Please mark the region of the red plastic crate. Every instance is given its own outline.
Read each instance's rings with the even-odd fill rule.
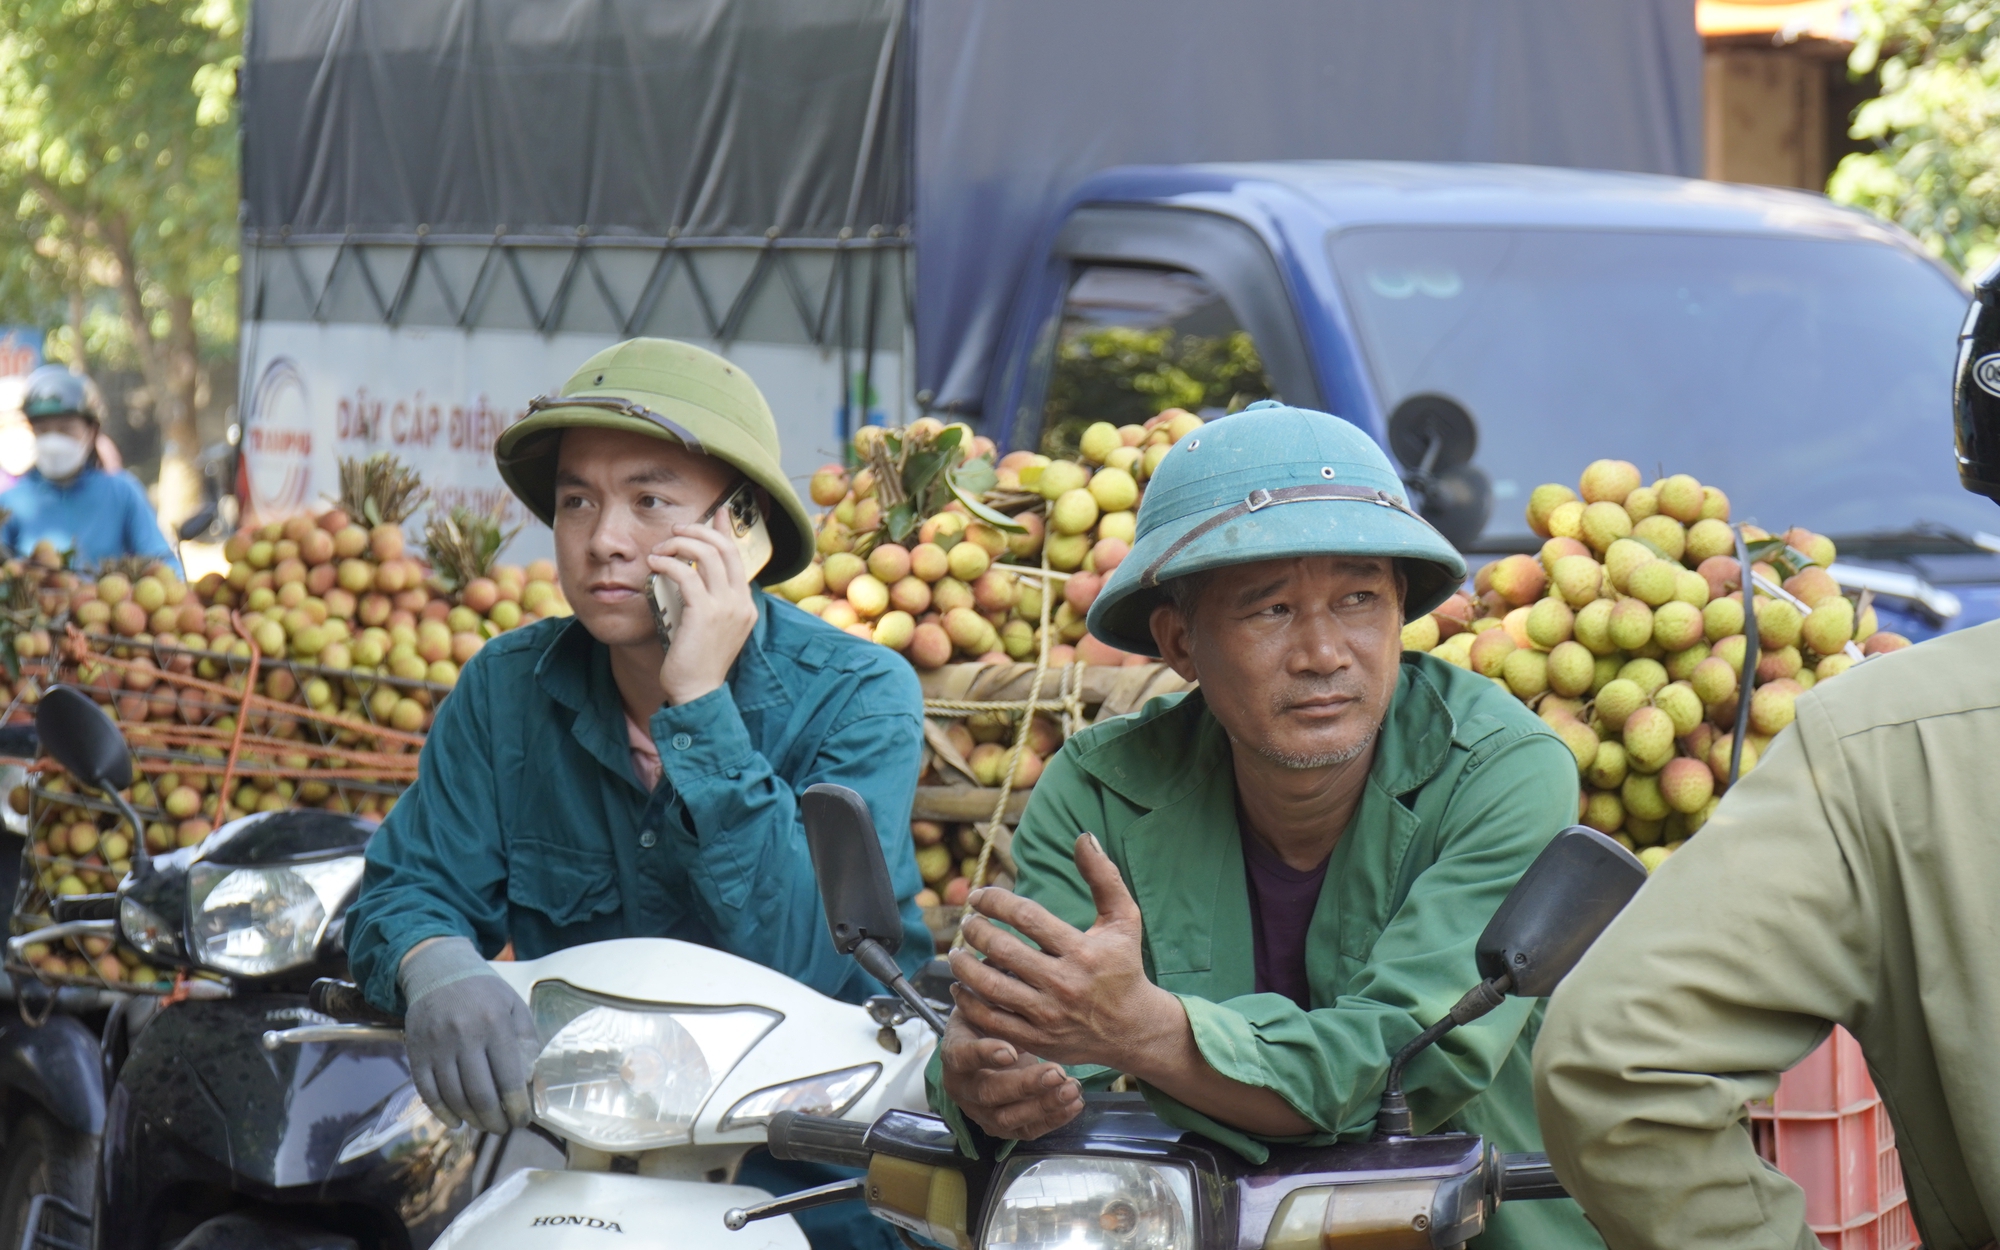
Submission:
[[[1836,1028],[1830,1039],[1782,1077],[1772,1103],[1750,1105],[1753,1137],[1759,1153],[1805,1189],[1807,1222],[1827,1250],[1911,1250],[1918,1245],[1888,1115],[1870,1079],[1859,1044],[1844,1030]]]

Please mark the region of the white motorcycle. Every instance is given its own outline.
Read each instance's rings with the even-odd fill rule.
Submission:
[[[788,1109],[870,1123],[892,1109],[925,1109],[923,1073],[943,1025],[936,1009],[902,975],[892,958],[902,933],[873,824],[858,794],[822,785],[803,797],[807,833],[835,943],[898,993],[860,1006],[836,1001],[759,964],[700,945],[665,939],[626,939],[582,945],[536,960],[492,965],[529,1003],[544,1045],[531,1079],[533,1131],[560,1143],[567,1160],[563,1169],[525,1168],[501,1177],[454,1220],[435,1244],[436,1250],[604,1247],[609,1233],[622,1245],[671,1245],[688,1250],[808,1250],[792,1211],[858,1196],[859,1180],[778,1197],[734,1182],[743,1156],[765,1142],[771,1117]],[[313,1006],[340,1022],[269,1032],[267,1048],[308,1041],[400,1037],[400,1029],[368,1008],[351,985],[323,980],[314,987]],[[777,1216],[740,1231],[725,1228],[726,1212],[753,1206]]]

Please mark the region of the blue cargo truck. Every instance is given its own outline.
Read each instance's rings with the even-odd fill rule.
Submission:
[[[1243,335],[1253,344],[1274,395],[1341,414],[1370,430],[1415,474],[1440,408],[1453,415],[1446,461],[1463,463],[1455,503],[1433,496],[1433,519],[1471,555],[1537,550],[1522,509],[1540,481],[1570,481],[1595,456],[1631,459],[1647,474],[1686,472],[1731,492],[1735,516],[1780,532],[1796,524],[1836,538],[1842,585],[1874,589],[1885,626],[1918,638],[2000,614],[2000,516],[1958,485],[1947,414],[1956,335],[1968,301],[1957,279],[1892,227],[1809,194],[1655,176],[1508,166],[1329,161],[1121,168],[1087,180],[1048,229],[1038,268],[1020,288],[996,362],[992,430],[1001,444],[1033,445],[1065,414],[1050,396],[1092,361],[1077,345],[1105,327],[1170,331],[1180,340]]]
[[[1903,233],[1811,194],[1700,182],[1700,49],[1686,0],[1531,0],[1500,18],[1456,0],[1245,0],[1225,7],[1196,0],[584,0],[574,3],[320,0],[254,5],[244,75],[245,421],[250,511],[276,511],[328,489],[336,457],[387,447],[416,460],[445,501],[508,506],[489,456],[494,433],[596,347],[641,332],[695,340],[738,359],[773,400],[792,472],[802,479],[864,421],[899,423],[925,411],[970,420],[1006,447],[1061,446],[1090,417],[1143,415],[1172,388],[1189,406],[1221,410],[1267,394],[1345,415],[1382,440],[1419,485],[1435,520],[1475,559],[1527,548],[1526,493],[1606,455],[1722,485],[1738,519],[1825,532],[1840,544],[1842,582],[1874,589],[1886,626],[1917,638],[2000,614],[2000,519],[1957,487],[1947,418],[1952,352],[1967,293]]]

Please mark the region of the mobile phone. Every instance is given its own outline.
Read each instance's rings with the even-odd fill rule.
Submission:
[[[725,514],[747,577],[754,578],[770,561],[773,551],[769,530],[758,501],[754,484],[747,479],[740,482],[703,513],[698,524],[707,524],[719,511]],[[651,574],[650,587],[656,610],[656,628],[663,648],[670,648],[684,609],[684,603],[678,587],[673,581],[658,574]]]

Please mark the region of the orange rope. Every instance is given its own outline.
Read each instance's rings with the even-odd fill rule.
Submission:
[[[243,694],[243,699],[235,724],[221,781],[217,788],[217,812],[219,816],[228,809],[229,792],[232,786],[243,737],[249,717],[248,712],[255,691],[262,654],[255,640],[244,626],[239,613],[232,609],[230,613],[230,622],[233,630],[247,641],[251,652]]]

